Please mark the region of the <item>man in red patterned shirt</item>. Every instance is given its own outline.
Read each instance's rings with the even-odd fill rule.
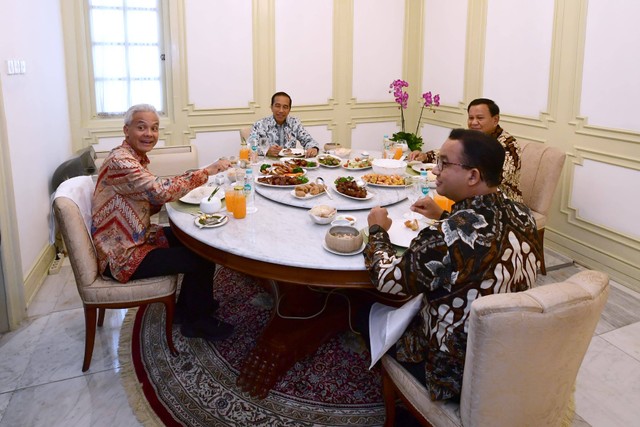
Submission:
[[[193,189],[206,183],[209,175],[216,174],[229,168],[231,164],[226,160],[220,160],[204,168],[190,171],[178,176],[161,178],[154,175],[146,168],[150,162],[146,154],[156,146],[159,135],[159,118],[154,106],[145,104],[131,106],[125,115],[123,128],[125,139],[122,144],[111,151],[100,168],[92,203],[92,236],[98,256],[99,270],[102,275],[122,282],[156,276],[184,273],[181,289],[177,305],[175,323],[180,323],[183,336],[204,338],[212,341],[227,338],[233,331],[233,326],[212,317],[219,304],[213,299],[212,283],[216,265],[192,252],[181,244],[168,227],[161,227],[150,222],[150,216],[160,211],[164,203],[177,200]]]

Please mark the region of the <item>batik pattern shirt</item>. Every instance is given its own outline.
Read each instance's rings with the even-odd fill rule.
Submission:
[[[100,169],[92,203],[92,235],[98,257],[99,271],[103,274],[108,264],[113,277],[123,283],[128,281],[144,258],[150,251],[159,247],[168,247],[168,243],[160,226],[150,223],[150,217],[159,211],[164,203],[177,200],[193,189],[207,182],[208,175],[204,168],[173,177],[158,178],[147,169],[149,162],[147,155],[140,156],[125,140],[121,146],[114,148],[107,157]]]
[[[522,193],[520,187],[521,161],[522,149],[515,138],[504,130],[498,125],[494,131],[490,135],[494,137],[498,140],[505,150],[505,158],[503,166],[502,180],[499,189],[504,195],[512,200],[519,202],[523,202]],[[424,162],[435,163],[439,150],[431,150],[424,153],[428,156]]]
[[[287,115],[287,117],[282,125],[277,124],[273,116],[269,116],[258,121],[253,125],[252,132],[256,133],[258,137],[268,137],[271,145],[278,145],[284,148],[296,148],[296,141],[299,141],[305,150],[316,147],[319,151],[319,145],[302,125],[299,119]]]
[[[443,399],[458,396],[461,390],[470,306],[473,301],[482,296],[497,293],[523,291],[534,285],[541,257],[541,249],[534,220],[529,209],[522,204],[514,202],[496,193],[469,198],[454,204],[450,215],[445,213],[440,220],[422,230],[402,256],[397,256],[386,231],[377,225],[371,227],[369,241],[364,251],[365,263],[370,272],[372,282],[379,291],[400,296],[423,295],[422,309],[396,345],[398,360],[405,362],[424,362],[428,388],[433,399]]]

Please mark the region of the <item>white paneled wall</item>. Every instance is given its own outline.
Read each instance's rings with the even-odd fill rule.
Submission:
[[[638,212],[640,212],[640,188],[637,184],[640,180],[640,173],[636,170],[585,159],[583,165],[575,168],[574,177],[574,184],[571,197],[573,207],[577,210],[578,217],[585,220],[635,237],[640,240],[640,229],[638,225]],[[624,197],[616,191],[611,190],[615,188],[623,189]],[[612,177],[616,183],[612,185]]]
[[[378,122],[374,123],[365,123],[357,125],[352,132],[352,148],[358,150],[381,151],[382,149],[383,136],[386,135],[390,136],[399,130],[398,125],[394,122]]]
[[[328,99],[332,97],[333,67],[333,0],[278,0],[275,4],[276,91],[286,91],[293,99],[294,105],[307,104],[326,104]]]
[[[554,11],[554,0],[523,1],[503,0],[493,0],[488,3],[486,34],[486,50],[485,54],[483,96],[495,100],[503,112],[525,116],[538,117],[541,112],[547,111]]]
[[[467,21],[468,6],[466,1],[452,1],[426,0],[424,9],[423,58],[422,89],[421,93],[429,91],[433,93],[439,93],[443,104],[455,105],[461,102],[465,102],[464,92],[466,31],[467,25],[453,25],[452,23],[462,23]]]
[[[199,109],[228,108],[246,108],[253,99],[253,75],[252,10],[250,1],[217,0],[214,8],[209,0],[189,0],[188,5],[185,9],[185,19],[188,24],[185,28],[189,102]]]
[[[610,2],[602,0],[590,0],[586,34],[580,114],[587,117],[589,124],[612,128],[620,128],[638,131],[640,127],[637,104],[640,97],[640,84],[637,79],[640,74],[640,63],[637,52],[640,46],[640,26],[637,21],[640,14],[640,2],[631,0]]]
[[[393,101],[393,96],[389,92],[389,86],[392,81],[403,77],[403,65],[404,3],[397,0],[354,0],[353,45],[353,85],[352,96],[359,102],[384,102]]]

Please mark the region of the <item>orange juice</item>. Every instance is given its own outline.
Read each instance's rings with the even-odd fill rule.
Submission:
[[[433,198],[437,205],[444,210],[450,212],[451,208],[454,203],[453,201],[447,198],[436,193],[435,193]]]
[[[226,190],[225,193],[225,197],[226,207],[227,211],[231,214],[234,212],[235,204],[235,195],[232,187],[230,190]]]
[[[249,154],[250,150],[245,143],[241,147],[239,154],[239,159],[244,160],[249,160]]]
[[[397,147],[396,146],[395,151],[393,158],[396,159],[400,159],[402,157],[403,151],[401,147]]]
[[[246,217],[246,197],[244,193],[244,188],[239,188],[234,191],[235,195],[234,207],[233,214],[235,219],[241,219]]]

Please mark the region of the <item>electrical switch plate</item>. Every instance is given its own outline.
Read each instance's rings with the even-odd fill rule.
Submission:
[[[19,61],[20,67],[20,74],[25,74],[26,72],[26,62],[25,60],[21,60]]]
[[[7,66],[8,74],[10,75],[15,74],[14,60],[7,60]]]

